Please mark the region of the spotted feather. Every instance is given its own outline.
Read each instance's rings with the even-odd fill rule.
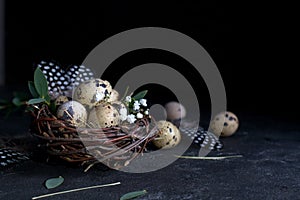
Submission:
[[[193,140],[193,143],[201,147],[202,148],[206,147],[211,150],[220,150],[223,148],[223,144],[213,133],[206,131],[202,128],[201,127],[197,129],[185,128],[180,128],[181,133],[185,134],[186,135]]]
[[[21,162],[25,160],[26,160],[30,159],[25,155],[17,151],[12,149],[2,148],[0,150],[0,169],[1,169],[5,168],[10,167]]]
[[[73,65],[69,66],[65,71],[57,62],[53,61],[50,62],[42,61],[36,66],[41,69],[47,81],[49,93],[52,99],[56,98],[60,95],[71,96],[71,93],[74,87],[78,86],[80,83],[90,79],[94,78],[94,74],[91,69],[88,68],[82,65]]]

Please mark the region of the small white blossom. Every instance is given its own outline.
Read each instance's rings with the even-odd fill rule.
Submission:
[[[98,91],[94,97],[95,101],[97,102],[103,100],[105,96],[103,93],[99,92]]]
[[[136,120],[135,115],[131,114],[127,116],[127,120],[130,124],[135,122]]]
[[[126,96],[125,101],[127,102],[131,102],[131,96]]]
[[[137,101],[135,101],[133,106],[133,110],[137,111],[138,110],[140,109],[140,103]]]
[[[120,116],[120,120],[123,121],[127,119],[127,109],[125,108],[121,108],[119,111]]]
[[[137,113],[136,117],[139,119],[143,118],[143,114],[139,113]]]
[[[149,110],[147,109],[144,113],[145,115],[149,115]]]
[[[146,107],[147,105],[147,100],[145,99],[140,99],[140,101],[139,101],[141,105]]]

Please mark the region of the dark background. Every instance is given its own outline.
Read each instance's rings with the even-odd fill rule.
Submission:
[[[78,3],[71,1],[13,1],[6,1],[6,25],[5,29],[6,53],[6,85],[26,85],[28,80],[32,80],[32,69],[33,63],[46,59],[54,59],[63,64],[80,64],[89,52],[103,40],[117,33],[133,28],[151,26],[170,28],[181,32],[191,37],[197,41],[205,48],[217,65],[223,78],[226,89],[228,101],[228,110],[239,113],[263,114],[286,119],[297,119],[298,104],[299,100],[296,97],[298,84],[293,46],[295,46],[292,37],[295,33],[297,22],[293,5],[284,4],[240,3],[219,3],[212,1],[201,1],[197,3],[183,2],[185,3],[162,3],[151,1],[145,3],[130,1],[114,1],[97,3],[90,1],[82,1]],[[176,68],[190,68],[186,62],[177,56],[162,52],[145,50],[131,53],[119,59],[112,64],[112,69],[118,70],[149,62],[160,62]],[[208,94],[204,83],[196,76],[188,76],[186,71],[187,76],[196,90],[202,103],[209,108]],[[113,82],[114,77],[108,74],[105,78]]]

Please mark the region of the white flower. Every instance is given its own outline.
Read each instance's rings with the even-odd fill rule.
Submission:
[[[103,93],[99,92],[97,92],[94,97],[95,101],[97,102],[102,100],[103,98],[104,100],[105,95]]]
[[[149,110],[147,109],[144,113],[145,115],[149,115]]]
[[[126,96],[125,101],[127,102],[131,102],[131,96]]]
[[[136,120],[135,115],[131,114],[127,116],[127,120],[130,124],[135,122]]]
[[[125,108],[121,108],[119,111],[120,116],[120,120],[123,121],[127,119],[127,109]]]
[[[142,106],[146,107],[147,105],[147,100],[145,99],[140,99],[140,101],[139,101]]]
[[[137,111],[138,110],[140,109],[140,103],[137,101],[135,101],[133,106],[133,110]]]
[[[136,117],[139,119],[143,118],[143,114],[139,113],[137,113]]]

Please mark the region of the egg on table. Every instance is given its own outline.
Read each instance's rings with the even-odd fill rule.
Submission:
[[[87,118],[87,112],[84,106],[78,102],[76,101],[69,101],[62,104],[62,105],[58,107],[57,113],[57,117],[60,119],[70,122],[73,125],[77,127],[85,127]]]
[[[104,80],[98,79],[92,79],[82,83],[75,89],[74,94],[74,99],[84,105],[88,106],[90,109],[95,106],[101,101],[108,97],[111,93],[112,92],[112,88],[109,82]]]
[[[90,125],[91,125],[95,128],[107,128],[111,127],[118,126],[120,122],[120,116],[116,108],[109,103],[107,102],[102,102],[92,109],[89,115],[88,121]]]
[[[231,112],[225,111],[227,112],[222,112],[216,115],[212,120],[210,124],[210,127],[211,131],[217,134],[220,134],[225,137],[233,135],[235,133],[239,126],[239,121],[236,115]]]
[[[176,120],[184,118],[186,115],[186,110],[183,105],[177,102],[170,102],[165,105],[166,112],[167,118],[167,119],[173,121],[171,120]]]
[[[170,122],[162,120],[157,122],[157,126],[159,131],[158,133],[158,137],[153,140],[153,144],[158,148],[169,149],[174,147],[179,144],[181,140],[181,136],[180,132],[176,126]]]

